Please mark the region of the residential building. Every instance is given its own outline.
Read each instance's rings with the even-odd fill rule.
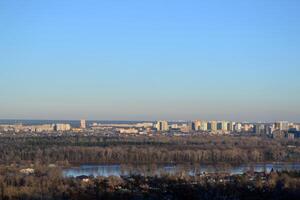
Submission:
[[[208,129],[208,123],[205,121],[201,121],[201,126],[200,130],[205,131],[209,130]]]
[[[197,121],[192,122],[192,130],[197,131],[199,131],[201,128],[201,121],[199,120],[195,120]]]
[[[210,124],[210,130],[214,132],[218,131],[217,130],[217,121],[211,121]]]
[[[275,122],[275,129],[277,130],[284,131],[288,131],[289,127],[289,122],[285,121],[277,121],[279,122]]]
[[[168,131],[169,130],[169,126],[167,121],[158,121],[156,125],[157,132],[158,131]]]
[[[235,122],[229,122],[228,125],[228,129],[227,127],[228,131],[232,131],[230,132],[234,131],[234,128]]]
[[[228,122],[226,121],[222,121],[221,124],[221,130],[224,131],[228,131]]]
[[[260,135],[266,134],[266,129],[264,124],[256,124],[254,128],[254,130],[255,134]]]
[[[86,120],[80,120],[80,128],[82,129],[86,129]]]
[[[56,124],[55,127],[55,131],[67,131],[71,130],[71,125],[69,124]]]
[[[240,123],[236,123],[238,124],[235,124],[234,130],[237,132],[241,132],[242,128],[242,124]]]

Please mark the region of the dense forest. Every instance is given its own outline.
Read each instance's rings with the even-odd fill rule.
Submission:
[[[98,177],[65,178],[61,177],[59,168],[37,167],[34,174],[27,175],[20,173],[18,168],[14,166],[8,167],[0,167],[0,200],[61,200],[112,199],[189,199],[202,199],[206,200],[220,199],[225,200],[233,199],[237,200],[242,199],[270,199],[275,200],[284,199],[295,200],[300,198],[300,172],[273,172],[269,174],[256,174],[232,175],[234,176],[224,175],[196,176],[192,177],[188,176],[175,176],[153,177],[132,176],[124,177]]]
[[[42,137],[20,137],[16,136],[8,137],[0,137],[0,164],[21,163],[38,163],[43,164],[58,163],[71,164],[94,163],[174,163],[208,163],[212,164],[219,163],[228,163],[235,164],[251,162],[300,162],[300,140],[288,140],[284,139],[278,140],[268,138],[256,137],[252,137],[214,136],[167,137],[165,136],[149,137],[144,136],[134,137],[115,137],[93,136],[86,137],[78,136]]]

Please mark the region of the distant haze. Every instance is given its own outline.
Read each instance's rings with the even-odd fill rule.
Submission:
[[[271,0],[187,1],[166,0],[138,1],[62,1],[58,0],[48,1],[33,0],[19,1],[2,0],[0,6],[0,119],[68,119],[127,120],[148,120],[163,119],[174,120],[207,119],[243,121],[265,121],[286,120],[300,122],[300,58],[300,1],[292,0]]]

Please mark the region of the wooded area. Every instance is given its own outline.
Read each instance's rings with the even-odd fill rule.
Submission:
[[[255,162],[300,162],[300,140],[273,139],[260,137],[204,136],[174,137],[161,136],[151,137],[144,136],[134,137],[115,137],[93,136],[85,137],[79,136],[62,136],[56,137],[52,136],[25,137],[18,136],[0,137],[0,200],[29,200],[108,199],[222,199],[300,199],[300,172],[273,172],[269,174],[249,175],[229,175],[225,176],[217,174],[205,176],[169,175],[158,177],[129,176],[125,177],[86,177],[68,178],[62,176],[62,167],[75,164],[98,163],[140,164],[179,163],[191,164],[202,163],[218,164],[220,163],[233,164]],[[26,167],[32,167],[32,171],[26,172]]]
[[[49,168],[43,166],[37,168],[34,174],[28,175],[21,174],[15,167],[0,167],[0,200],[67,200],[71,199],[75,200],[98,199],[150,199],[154,200],[163,199],[202,199],[206,200],[221,199],[225,200],[234,199],[268,199],[277,200],[281,199],[298,200],[300,196],[300,176],[299,172],[272,172],[271,174],[245,175],[236,175],[230,176],[218,175],[214,175],[203,177],[197,176],[193,177],[187,176],[142,177],[140,176],[118,177],[110,177],[106,178],[102,177],[84,179],[80,178],[63,178],[60,174],[59,168]]]
[[[58,163],[72,164],[93,163],[117,163],[121,164],[138,163],[208,163],[212,164],[219,163],[235,164],[253,162],[300,162],[300,140],[296,140],[290,141],[285,139],[277,140],[259,137],[243,137],[221,136],[201,136],[179,137],[166,137],[162,136],[156,137],[104,137],[62,136],[60,137],[0,137],[0,163],[4,164],[15,163],[39,163],[43,164]]]

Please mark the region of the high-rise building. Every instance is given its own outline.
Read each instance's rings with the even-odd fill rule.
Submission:
[[[169,126],[167,121],[158,121],[156,125],[157,132],[158,131],[168,131],[169,130]]]
[[[86,120],[80,120],[80,128],[82,129],[86,129]]]
[[[214,132],[218,131],[217,130],[217,122],[215,121],[211,121],[210,124],[210,130]]]
[[[226,121],[222,121],[221,124],[221,130],[224,131],[228,131],[228,122]]]
[[[199,131],[201,127],[201,121],[197,120],[193,122],[192,123],[192,130],[197,131]]]
[[[274,130],[274,127],[269,125],[266,125],[265,130],[265,131],[267,135],[271,135]]]
[[[265,126],[264,124],[256,124],[254,130],[255,134],[260,135],[262,135],[266,133]]]
[[[205,121],[201,121],[201,128],[199,128],[203,131],[207,131],[208,129],[208,123]]]
[[[275,129],[277,130],[284,131],[288,131],[289,127],[289,122],[285,121],[277,121],[279,122],[275,122]]]
[[[242,124],[240,123],[236,123],[238,124],[235,124],[234,130],[237,132],[241,132],[242,126]]]
[[[227,130],[232,132],[233,130],[234,132],[234,128],[235,122],[229,122],[227,125]]]

